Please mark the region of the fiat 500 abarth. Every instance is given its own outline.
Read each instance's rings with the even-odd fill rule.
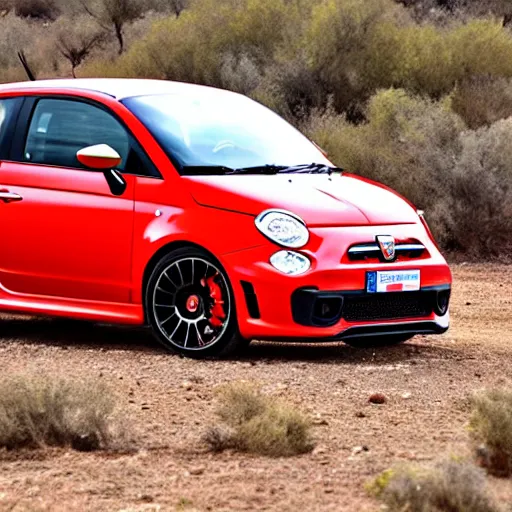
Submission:
[[[0,310],[35,315],[52,315],[100,322],[150,326],[156,336],[167,348],[192,357],[221,356],[253,340],[344,341],[355,346],[395,344],[419,334],[438,334],[448,330],[451,273],[423,217],[409,202],[384,186],[337,169],[317,146],[271,111],[244,96],[207,87],[159,81],[93,79],[45,81],[0,85]]]

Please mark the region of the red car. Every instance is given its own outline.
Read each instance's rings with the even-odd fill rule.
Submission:
[[[254,340],[343,341],[356,346],[395,344],[418,334],[438,334],[448,330],[451,273],[430,232],[421,212],[387,187],[336,169],[316,146],[278,116],[245,96],[207,87],[160,81],[94,79],[41,81],[0,86],[0,223],[2,246],[0,253],[0,310],[37,315],[42,314],[113,323],[150,326],[163,346],[192,357],[221,356]]]

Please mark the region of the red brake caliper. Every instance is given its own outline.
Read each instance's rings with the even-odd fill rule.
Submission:
[[[210,309],[210,316],[209,322],[211,326],[217,328],[222,327],[226,318],[226,314],[224,310],[224,304],[221,287],[216,283],[214,279],[218,274],[213,276],[202,281],[203,286],[208,286],[210,294],[213,304]]]

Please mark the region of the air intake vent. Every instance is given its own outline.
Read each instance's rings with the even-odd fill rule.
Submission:
[[[250,283],[245,281],[241,281],[241,285],[243,289],[245,297],[247,307],[250,317],[256,319],[260,319],[260,312],[257,297],[253,285]]]

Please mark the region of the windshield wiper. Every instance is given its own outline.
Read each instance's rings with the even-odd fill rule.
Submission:
[[[269,175],[277,174],[288,168],[288,166],[269,164],[265,164],[267,165],[256,166],[244,168],[233,169],[226,174],[271,174]]]
[[[331,174],[334,172],[342,172],[342,169],[318,163],[313,163],[309,164],[305,164],[290,166],[270,164],[237,169],[224,166],[184,166],[180,174],[189,176],[214,175],[265,175],[288,174]]]
[[[235,169],[226,174],[331,174],[334,172],[342,172],[342,169],[328,166],[328,165],[316,163],[312,163],[310,164],[304,164],[291,166],[277,165],[271,165],[273,164],[245,168]]]
[[[334,172],[340,172],[343,170],[339,168],[334,168],[324,164],[312,163],[310,164],[305,164],[293,166],[288,167],[279,171],[279,173],[286,174],[292,174],[290,173],[299,174],[331,174]]]

